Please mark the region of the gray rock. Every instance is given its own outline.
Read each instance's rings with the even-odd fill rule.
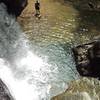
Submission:
[[[14,99],[11,95],[7,87],[0,78],[0,100],[14,100]]]
[[[81,79],[71,82],[68,89],[63,93],[59,95],[52,98],[51,100],[100,100],[100,90],[99,92],[100,86],[100,81],[96,80],[98,79],[88,78],[81,78]]]

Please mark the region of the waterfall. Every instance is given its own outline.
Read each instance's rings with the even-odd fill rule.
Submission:
[[[40,100],[39,98],[39,94],[36,89],[37,89],[36,86],[32,85],[28,83],[29,78],[32,73],[32,68],[29,67],[35,66],[36,67],[36,71],[38,71],[40,67],[39,66],[44,63],[40,58],[35,55],[30,51],[28,46],[27,45],[28,42],[23,33],[21,29],[14,16],[8,14],[7,11],[6,6],[4,4],[0,4],[0,77],[5,83],[8,87],[13,96],[14,96],[15,100]]]
[[[40,86],[41,84],[45,84],[48,80],[41,74],[41,67],[43,72],[44,71],[50,72],[49,67],[46,66],[50,66],[42,59],[33,53],[30,49],[28,45],[28,41],[25,36],[23,32],[20,27],[20,26],[17,22],[15,17],[11,15],[10,16],[7,12],[6,6],[2,3],[1,5],[0,3],[0,77],[8,87],[12,95],[14,96],[15,100],[44,100],[43,97],[46,100],[47,96],[48,92],[49,94],[50,85],[48,84],[41,86],[41,89]]]

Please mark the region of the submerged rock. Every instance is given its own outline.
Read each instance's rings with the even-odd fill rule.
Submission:
[[[59,95],[52,98],[51,100],[100,100],[100,90],[99,92],[100,86],[100,81],[96,79],[92,78],[81,78],[81,79],[71,82],[68,89],[63,93]]]
[[[74,48],[73,49],[75,60],[77,69],[80,74],[80,75],[93,77],[100,78],[100,41],[96,41],[86,44],[80,45]]]
[[[23,10],[27,5],[27,0],[0,0],[0,2],[3,2],[7,7],[8,13],[10,14],[14,14],[15,16],[19,16]]]
[[[0,78],[0,100],[14,100],[14,99],[11,95],[7,87]]]

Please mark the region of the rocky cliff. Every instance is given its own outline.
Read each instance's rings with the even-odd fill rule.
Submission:
[[[27,0],[0,0],[0,4],[2,1],[7,7],[8,13],[11,14],[16,15],[14,16],[19,16],[23,10],[27,5],[28,1],[27,3]]]

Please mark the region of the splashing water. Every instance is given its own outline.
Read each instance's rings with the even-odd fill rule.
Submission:
[[[29,100],[27,99],[31,100],[35,99],[33,100],[39,100],[37,97],[38,97],[36,91],[33,90],[34,87],[30,85],[25,81],[27,80],[21,80],[20,82],[14,78],[9,68],[7,68],[7,64],[6,66],[4,62],[5,62],[5,61],[1,59],[0,60],[0,76],[4,82],[8,85],[9,88],[11,93],[12,93],[16,100]],[[35,96],[35,97],[33,97],[33,93]]]
[[[35,55],[30,51],[28,51],[27,56],[23,58],[21,58],[16,66],[17,66],[17,69],[14,71],[16,72],[14,76],[14,72],[11,71],[11,67],[13,67],[7,63],[8,62],[2,59],[0,59],[0,75],[1,79],[5,82],[10,90],[11,94],[12,93],[16,100],[42,100],[42,98],[47,98],[47,93],[49,94],[51,86],[49,84],[47,85],[42,87],[42,88],[38,85],[40,84],[42,85],[44,83],[44,86],[47,81],[48,81],[45,76],[41,75],[41,68],[42,66],[42,71],[47,71],[45,70],[51,71],[48,69],[46,69],[46,66],[50,66],[47,63],[43,62],[43,60]],[[33,74],[34,76],[31,75]],[[31,79],[32,77],[32,81]],[[36,83],[33,83],[34,82]]]
[[[28,43],[29,43],[28,41],[21,30],[19,25],[14,17],[15,16],[8,15],[7,10],[6,12],[6,7],[4,4],[0,4],[0,77],[5,83],[8,87],[13,96],[14,96],[15,100],[49,100],[51,96],[56,95],[56,94],[61,92],[61,90],[64,90],[66,86],[66,81],[64,82],[61,81],[64,79],[60,79],[59,74],[59,72],[64,74],[63,71],[58,70],[58,68],[56,64],[48,63],[48,57],[44,55],[44,57],[43,58],[38,56],[35,54],[34,54],[32,50],[30,50]],[[61,66],[59,61],[58,63],[61,67],[62,65]],[[53,90],[53,95],[51,95],[52,93]],[[66,70],[64,69],[63,69],[64,71]],[[58,85],[60,84],[61,86]],[[58,90],[56,89],[59,88]]]

